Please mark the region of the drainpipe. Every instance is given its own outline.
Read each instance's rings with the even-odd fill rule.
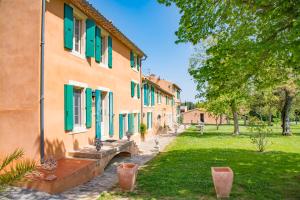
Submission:
[[[45,0],[42,0],[42,6],[41,25],[41,44],[40,65],[40,162],[43,163],[44,163],[44,45],[45,41],[44,37],[45,23]]]
[[[141,95],[141,122],[144,123],[144,119],[143,106],[143,97],[144,99],[142,88],[143,88],[142,81],[142,63],[141,61],[140,75],[140,85],[141,89],[140,87]],[[144,61],[148,58],[147,57],[145,54],[144,57],[140,60],[143,61]]]

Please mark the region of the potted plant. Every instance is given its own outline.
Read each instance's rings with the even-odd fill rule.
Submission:
[[[147,129],[146,125],[143,123],[141,123],[140,128],[141,137],[144,142],[145,139],[146,129]]]
[[[44,175],[44,180],[51,181],[56,179],[58,177],[55,174],[57,167],[57,163],[56,159],[52,156],[50,156],[46,159],[45,160],[43,164],[41,164],[40,170]]]
[[[232,186],[233,180],[233,172],[230,167],[212,167],[211,169],[213,181],[216,193],[217,193],[217,198],[228,198],[230,194]]]
[[[133,191],[136,180],[138,165],[133,163],[121,163],[117,168],[117,172],[119,181],[119,185],[122,190],[125,191]]]

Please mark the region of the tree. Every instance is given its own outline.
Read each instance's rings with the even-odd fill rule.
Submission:
[[[196,0],[157,0],[167,6],[173,3],[179,8],[181,14],[181,18],[178,30],[176,34],[178,38],[177,42],[190,42],[195,45],[200,44],[208,40],[214,40],[205,50],[207,56],[201,57],[204,61],[197,67],[192,66],[191,74],[197,82],[200,82],[197,87],[200,92],[204,94],[202,86],[206,89],[211,85],[216,88],[215,93],[227,91],[228,92],[239,93],[237,85],[241,85],[243,90],[247,89],[244,84],[251,84],[251,91],[259,91],[284,85],[291,75],[298,73],[300,58],[300,41],[299,37],[300,25],[300,8],[298,0],[292,0],[288,1],[282,0],[250,1],[214,1],[210,0],[206,1]],[[287,121],[283,119],[283,130],[286,125]],[[236,110],[234,100],[232,104],[233,111]],[[286,115],[289,115],[289,109],[282,108],[287,111]],[[225,88],[229,84],[235,84],[235,85]],[[211,80],[216,78],[218,82]],[[234,83],[229,79],[235,79]],[[207,91],[207,95],[211,92]]]
[[[221,124],[222,117],[228,113],[228,103],[225,98],[220,97],[220,98],[205,102],[202,107],[203,107],[210,113],[211,113],[214,118],[215,118],[217,130],[219,129],[219,124]]]

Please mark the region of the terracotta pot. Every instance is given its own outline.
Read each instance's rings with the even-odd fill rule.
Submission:
[[[217,193],[217,198],[228,198],[230,194],[232,186],[233,180],[233,172],[230,167],[212,167],[211,169],[213,181],[216,193]]]
[[[138,166],[137,164],[131,163],[123,163],[118,166],[117,171],[119,180],[119,184],[122,190],[127,191],[132,191],[134,188],[135,183],[137,174]]]

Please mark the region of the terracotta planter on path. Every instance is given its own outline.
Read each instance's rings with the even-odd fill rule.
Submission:
[[[138,165],[133,163],[121,163],[117,168],[118,177],[119,181],[119,185],[122,190],[127,191],[133,191],[136,180],[137,173],[138,169]]]
[[[216,193],[217,193],[217,198],[228,198],[230,194],[232,186],[233,180],[233,172],[230,167],[212,167],[211,169],[213,181]]]

